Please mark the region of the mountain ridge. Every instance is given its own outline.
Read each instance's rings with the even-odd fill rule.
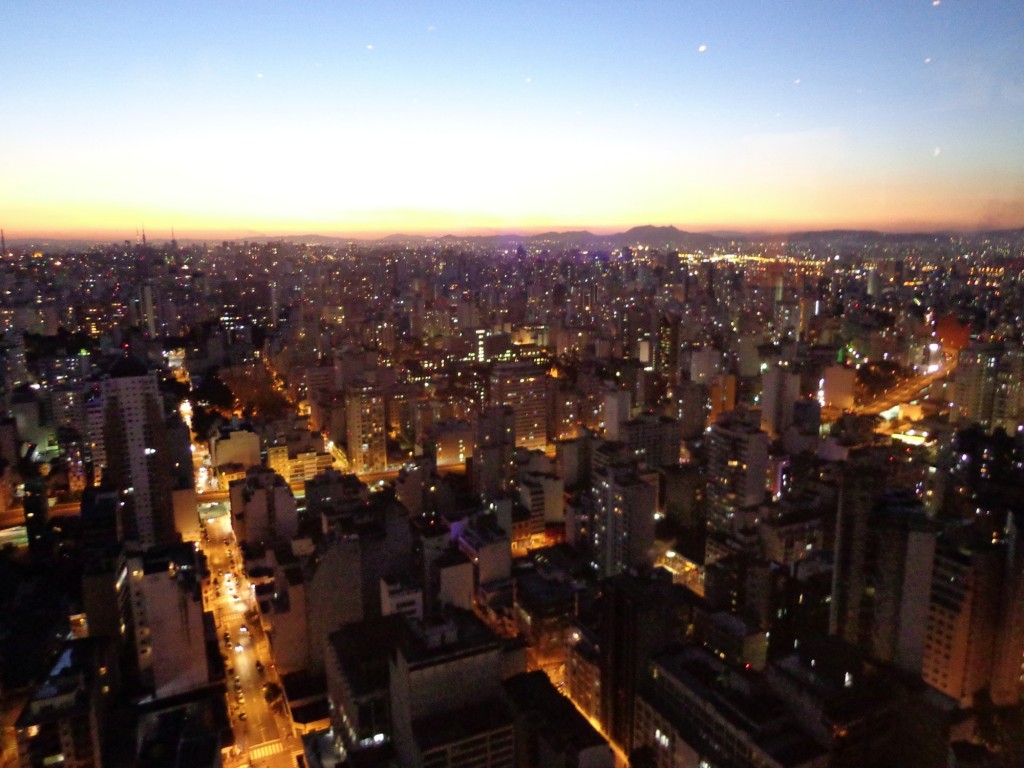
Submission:
[[[366,244],[439,244],[548,245],[559,247],[604,247],[619,248],[637,246],[660,248],[689,248],[698,249],[719,247],[732,243],[786,243],[827,244],[843,246],[872,243],[904,243],[954,238],[979,239],[1024,239],[1024,227],[983,230],[952,230],[889,232],[867,229],[845,229],[801,230],[785,233],[748,232],[742,231],[690,232],[671,225],[639,225],[620,232],[601,235],[584,229],[561,231],[553,230],[535,234],[499,233],[424,235],[396,233],[379,237],[350,237],[314,234],[296,235],[272,235],[249,233],[239,237],[177,237],[178,244],[194,244],[224,241],[245,242],[286,242],[325,246],[353,243]],[[7,247],[87,247],[99,244],[123,242],[113,238],[63,237],[16,237],[7,236]],[[149,238],[149,244],[167,244],[170,238]]]

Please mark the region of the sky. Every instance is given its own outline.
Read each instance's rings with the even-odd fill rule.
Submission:
[[[604,233],[643,224],[674,225],[691,231],[871,228],[892,231],[1024,226],[1024,4],[1018,0],[863,0],[540,2],[238,1],[5,0],[0,9],[0,225],[8,236],[128,236],[143,228],[151,238],[227,235],[530,232],[584,228]]]

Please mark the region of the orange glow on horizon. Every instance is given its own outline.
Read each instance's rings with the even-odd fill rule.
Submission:
[[[179,240],[317,236],[372,239],[398,234],[421,236],[525,235],[586,230],[599,235],[620,232],[639,225],[671,225],[690,232],[739,231],[778,234],[803,230],[864,229],[892,232],[1012,228],[1024,225],[1024,203],[1016,202],[1012,180],[979,179],[950,188],[931,184],[928,179],[895,181],[882,185],[864,180],[830,184],[812,174],[793,174],[784,185],[777,180],[774,167],[758,169],[750,178],[736,167],[718,183],[685,183],[672,176],[662,176],[645,186],[642,179],[626,173],[614,183],[578,192],[576,184],[566,182],[542,195],[503,189],[476,202],[453,182],[438,186],[438,198],[447,204],[434,207],[381,205],[359,205],[358,195],[334,193],[330,183],[311,184],[292,197],[281,194],[251,194],[240,198],[225,184],[191,194],[165,187],[148,199],[141,195],[130,203],[108,194],[88,202],[71,198],[7,201],[2,225],[9,240],[29,238],[132,239],[143,229],[152,240],[170,239],[172,227]],[[618,194],[614,190],[640,188],[637,194]]]

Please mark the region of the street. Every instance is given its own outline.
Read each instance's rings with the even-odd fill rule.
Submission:
[[[953,357],[946,360],[938,370],[910,378],[883,393],[872,401],[859,405],[854,408],[855,413],[866,415],[878,415],[898,405],[915,400],[923,390],[935,382],[952,374],[956,367],[957,359]]]
[[[214,614],[219,643],[225,660],[228,707],[236,742],[231,766],[256,765],[277,768],[295,768],[292,754],[300,748],[298,740],[292,735],[288,716],[283,709],[283,698],[277,703],[278,711],[266,702],[263,685],[280,685],[269,649],[269,644],[260,624],[252,589],[245,575],[240,551],[230,527],[230,517],[225,515],[206,522],[206,536],[201,543],[210,571],[210,579],[204,586],[204,604]]]

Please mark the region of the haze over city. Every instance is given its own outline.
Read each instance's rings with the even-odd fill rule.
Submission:
[[[4,13],[3,123],[0,127],[0,209],[7,235],[124,237],[138,229],[185,237],[264,235],[523,232],[584,228],[604,233],[650,222],[693,230],[867,228],[887,230],[1012,227],[1024,224],[1024,80],[1024,8],[1016,3],[913,2],[732,4],[705,2],[471,4],[244,3],[17,3]]]

